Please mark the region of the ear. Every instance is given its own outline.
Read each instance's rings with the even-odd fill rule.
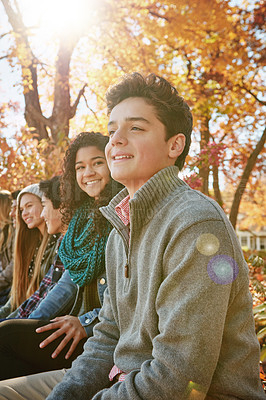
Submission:
[[[178,134],[172,137],[168,140],[169,144],[169,151],[168,155],[170,159],[172,159],[176,160],[179,155],[183,152],[185,146],[186,140],[185,135],[181,133]]]

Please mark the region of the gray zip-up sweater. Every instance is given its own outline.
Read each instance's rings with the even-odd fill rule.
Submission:
[[[266,399],[259,379],[259,346],[255,333],[252,311],[252,299],[249,292],[248,269],[234,231],[226,216],[216,202],[189,187],[177,177],[178,167],[169,167],[160,171],[138,190],[130,201],[130,244],[128,230],[116,214],[114,208],[127,193],[126,189],[119,193],[102,212],[115,228],[111,233],[108,241],[106,253],[108,288],[105,293],[104,304],[99,316],[100,322],[94,327],[94,336],[86,342],[83,354],[77,358],[61,383],[57,385],[48,399],[60,400],[67,399],[137,400],[182,399],[194,398],[207,399],[236,399],[257,400]],[[119,382],[108,388],[108,374],[114,364],[128,374],[124,382]],[[129,273],[125,277],[125,265]]]

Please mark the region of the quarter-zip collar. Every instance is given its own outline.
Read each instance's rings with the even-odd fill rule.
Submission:
[[[167,197],[172,194],[175,189],[179,187],[187,187],[186,183],[181,180],[178,176],[179,169],[175,166],[170,166],[161,170],[147,181],[134,195],[134,197],[129,201],[130,209],[131,228],[136,224],[139,228],[148,222],[156,213],[161,207],[164,200],[166,201]],[[106,219],[107,218],[112,224],[112,225],[120,231],[124,231],[125,227],[121,220],[115,212],[115,208],[128,194],[126,187],[114,197],[107,206],[100,208],[100,210]]]

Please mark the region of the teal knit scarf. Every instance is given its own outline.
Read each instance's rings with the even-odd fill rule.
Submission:
[[[63,239],[59,249],[59,256],[65,267],[68,271],[72,280],[81,287],[89,284],[92,280],[100,275],[105,270],[105,248],[108,237],[111,230],[112,229],[110,223],[106,221],[106,226],[101,236],[97,231],[95,227],[94,218],[95,212],[92,208],[90,201],[78,208],[70,222],[68,229]]]

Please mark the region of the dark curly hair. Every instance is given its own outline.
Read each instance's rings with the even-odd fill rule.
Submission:
[[[181,171],[190,147],[193,118],[189,107],[182,97],[178,95],[177,91],[166,79],[154,74],[150,74],[146,77],[143,76],[135,71],[134,73],[125,75],[120,82],[109,88],[106,94],[108,113],[109,115],[115,106],[124,100],[130,97],[140,97],[145,99],[147,103],[153,106],[156,112],[158,118],[164,125],[166,129],[166,140],[179,133],[183,133],[186,138],[186,143],[183,152],[177,159],[175,163]]]
[[[95,132],[82,132],[78,134],[74,140],[69,146],[66,152],[63,162],[63,173],[60,180],[62,202],[60,207],[62,214],[62,220],[65,225],[68,225],[77,208],[86,202],[91,202],[91,206],[95,211],[95,224],[99,232],[106,225],[106,221],[100,212],[99,207],[107,205],[111,199],[123,186],[111,178],[109,182],[101,193],[98,200],[89,197],[78,185],[76,179],[75,163],[77,151],[81,148],[92,146],[96,147],[103,152],[105,151],[105,147],[109,140],[110,139],[99,132]]]

